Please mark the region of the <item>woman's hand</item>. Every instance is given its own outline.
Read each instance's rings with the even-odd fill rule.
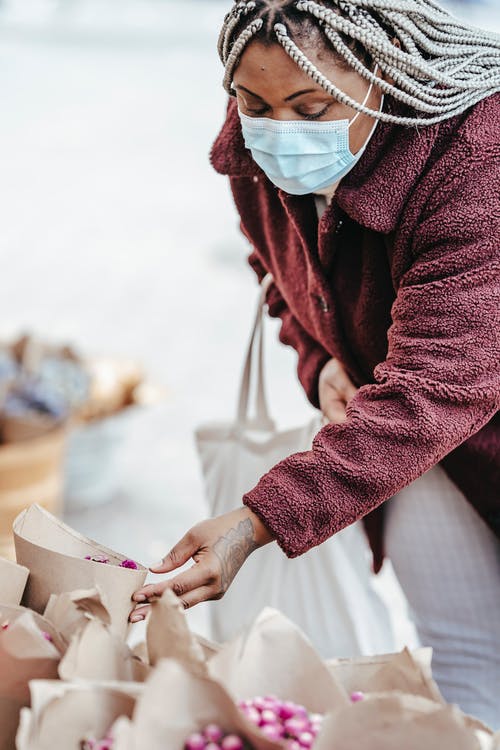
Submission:
[[[354,396],[357,392],[357,389],[348,376],[340,363],[336,358],[333,358],[326,363],[321,372],[319,379],[319,398],[321,410],[330,423],[336,424],[340,424],[344,422],[346,418],[346,407],[348,403]]]
[[[213,600],[222,598],[239,570],[249,555],[258,548],[272,541],[273,538],[266,527],[250,509],[243,507],[237,510],[198,524],[189,531],[161,562],[149,569],[154,573],[169,573],[181,567],[192,558],[194,562],[190,569],[169,580],[145,586],[133,595],[132,599],[140,605],[129,615],[132,622],[137,622],[145,618],[149,606],[148,602],[160,597],[167,588],[171,589],[180,599],[186,609],[206,600]]]

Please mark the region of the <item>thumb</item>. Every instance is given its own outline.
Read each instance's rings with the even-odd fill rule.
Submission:
[[[149,568],[151,572],[160,574],[170,572],[182,566],[191,559],[192,556],[198,551],[199,545],[192,530],[191,530],[178,542],[162,560]]]

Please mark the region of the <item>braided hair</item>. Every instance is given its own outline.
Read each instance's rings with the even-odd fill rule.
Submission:
[[[480,30],[458,20],[432,0],[235,0],[232,10],[226,15],[219,39],[218,52],[225,68],[224,87],[234,97],[233,75],[249,42],[255,39],[267,44],[278,42],[299,68],[339,102],[382,121],[414,126],[435,124],[460,114],[476,103],[500,90],[500,35]],[[319,34],[343,65],[353,69],[361,76],[412,110],[414,116],[373,110],[351,98],[326,77],[311,61],[297,42],[304,41],[303,47],[310,46],[311,34]],[[381,79],[373,72],[375,62],[384,75]]]

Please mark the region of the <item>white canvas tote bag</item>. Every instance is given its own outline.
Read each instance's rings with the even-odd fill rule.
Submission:
[[[266,605],[277,608],[303,629],[324,658],[391,652],[394,647],[389,612],[372,587],[367,542],[361,525],[357,523],[345,529],[320,546],[293,560],[288,559],[275,542],[253,553],[243,566],[223,600],[210,604],[211,635],[215,640],[226,641],[242,628],[248,625]],[[199,426],[195,436],[205,482],[206,493],[212,516],[222,515],[242,505],[242,496],[256,485],[261,477],[276,464],[293,453],[311,449],[313,439],[324,423],[320,413],[304,426],[286,431],[278,431],[269,413],[264,382],[264,352],[263,329],[266,293],[273,279],[269,274],[262,282],[255,322],[246,355],[236,417],[234,422]],[[250,416],[250,387],[254,383],[256,395],[255,414]]]

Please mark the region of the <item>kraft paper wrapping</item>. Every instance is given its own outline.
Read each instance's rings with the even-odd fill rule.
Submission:
[[[422,648],[416,655],[412,655],[407,648],[400,653],[378,656],[361,657],[352,659],[329,660],[327,664],[330,671],[349,694],[357,690],[365,693],[393,691],[394,690],[424,697],[439,703],[444,701],[436,684],[433,680],[429,664],[432,651]]]
[[[185,616],[185,612],[179,600],[168,588],[163,594],[161,598],[152,602],[147,624],[146,639],[149,665],[155,666],[161,659],[174,658],[188,663],[195,669],[206,670],[206,659],[204,651],[199,640],[190,630]]]
[[[106,624],[92,617],[79,632],[74,634],[67,650],[59,665],[59,677],[65,681],[79,680],[143,682],[149,674],[150,669],[135,656],[125,642]]]
[[[20,607],[9,607],[2,605],[0,609],[1,624],[8,624],[8,628],[0,630],[0,750],[13,750],[20,709],[29,704],[29,683],[33,678],[57,678],[57,668],[62,651],[59,639],[51,624],[38,615]],[[50,635],[52,642],[46,639],[44,632]]]
[[[279,612],[267,607],[249,629],[221,648],[208,662],[209,674],[226,688],[236,701],[261,695],[272,694],[282,699],[294,701],[306,707],[310,712],[325,714],[338,707],[349,703],[347,693],[320,658],[301,631]]]
[[[132,681],[143,682],[150,671],[146,658],[143,663],[133,652],[122,638],[109,626],[110,618],[105,602],[104,594],[97,588],[64,593],[51,597],[45,611],[45,617],[52,622],[67,645],[67,650],[60,663],[58,672],[61,679],[69,681],[79,679],[99,681]]]
[[[29,575],[29,569],[4,558],[0,558],[0,604],[15,605],[20,604]]]
[[[132,683],[67,683],[42,680],[36,680],[31,683],[31,708],[23,709],[16,741],[17,750],[80,750],[82,740],[88,737],[102,739],[120,716],[130,717],[142,686]]]
[[[52,623],[64,641],[68,644],[73,636],[88,624],[89,618],[95,618],[106,624],[110,624],[110,617],[105,602],[105,597],[98,587],[86,590],[78,590],[51,596],[44,613],[44,617]]]
[[[208,661],[220,651],[222,647],[220,644],[213,641],[202,636],[195,634],[194,636],[196,640],[201,648],[205,661]]]
[[[493,738],[485,734],[481,735],[466,725],[465,718],[456,707],[440,703],[418,696],[409,695],[395,691],[390,693],[371,694],[361,701],[340,709],[326,719],[321,733],[316,742],[314,750],[389,750],[444,750],[448,748],[455,750],[493,750]]]
[[[37,505],[32,505],[17,517],[13,525],[17,562],[26,566],[31,572],[22,603],[38,612],[43,612],[51,595],[82,588],[86,589],[98,586],[104,594],[111,621],[111,625],[121,637],[125,637],[129,629],[128,617],[133,606],[131,599],[133,593],[143,585],[148,571],[141,565],[137,571],[118,566],[127,558],[78,533]],[[103,555],[111,561],[109,565],[83,559],[88,555],[94,556]]]
[[[191,733],[202,730],[207,724],[216,723],[227,733],[236,733],[249,742],[254,750],[277,750],[282,746],[265,738],[256,726],[250,723],[239,710],[225,689],[206,675],[191,670],[187,665],[175,660],[164,660],[159,663],[146,684],[142,696],[138,699],[132,720],[128,725],[123,723],[116,735],[117,739],[115,750],[166,750],[183,750],[186,739]]]
[[[146,628],[146,642],[139,643],[133,648],[134,655],[144,663],[153,666],[162,659],[171,657],[189,663],[193,667],[206,671],[206,663],[223,647],[211,641],[190,631],[184,611],[179,599],[168,588],[161,598],[152,602]]]

